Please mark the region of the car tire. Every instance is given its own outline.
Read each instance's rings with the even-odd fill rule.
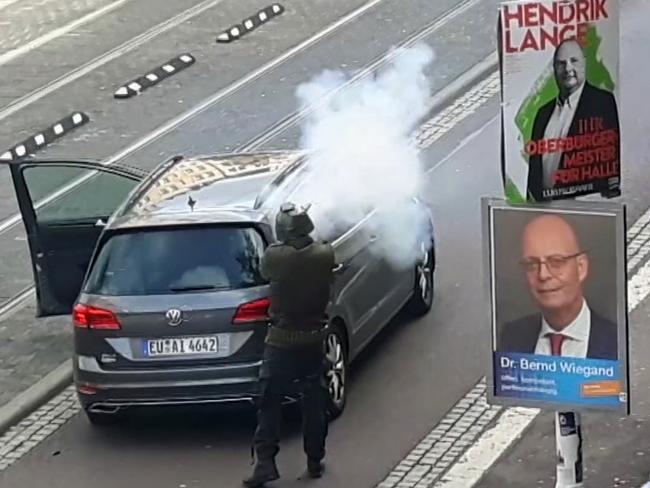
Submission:
[[[427,314],[431,310],[434,298],[435,290],[434,272],[435,266],[435,254],[432,246],[427,249],[423,243],[419,260],[415,267],[414,287],[413,294],[406,306],[406,310],[408,314],[414,317],[420,317]]]
[[[347,395],[347,385],[348,363],[345,337],[341,326],[333,325],[327,334],[325,341],[325,352],[327,365],[327,369],[324,376],[326,387],[328,391],[327,404],[327,413],[330,420],[338,418],[343,412],[345,408]]]

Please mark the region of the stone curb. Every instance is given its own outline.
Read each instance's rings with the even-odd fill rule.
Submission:
[[[43,378],[0,408],[0,435],[19,422],[43,404],[58,394],[70,384],[72,380],[72,360],[67,360],[61,364]]]

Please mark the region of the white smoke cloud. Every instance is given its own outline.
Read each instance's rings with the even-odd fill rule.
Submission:
[[[434,52],[424,43],[410,48],[398,50],[389,66],[373,78],[365,79],[323,101],[322,97],[350,79],[341,71],[326,71],[298,87],[297,96],[303,105],[318,105],[302,126],[301,148],[309,153],[309,169],[314,177],[309,179],[310,183],[300,188],[294,199],[298,204],[312,203],[310,214],[316,225],[319,237],[330,237],[336,229],[347,228],[356,223],[373,208],[380,209],[371,220],[369,232],[382,232],[373,249],[386,257],[393,265],[401,267],[413,265],[415,254],[421,252],[413,246],[425,231],[428,235],[426,216],[416,211],[411,198],[420,194],[425,177],[417,149],[410,137],[415,125],[427,112],[430,99],[430,87],[423,70],[434,60]]]

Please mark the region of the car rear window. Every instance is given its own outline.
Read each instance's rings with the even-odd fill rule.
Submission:
[[[253,227],[193,227],[171,229],[145,230],[111,235],[103,244],[91,271],[85,289],[86,293],[115,296],[135,295],[168,294],[198,291],[237,289],[257,286],[264,283],[260,270],[261,255],[264,251],[264,242],[261,236]]]

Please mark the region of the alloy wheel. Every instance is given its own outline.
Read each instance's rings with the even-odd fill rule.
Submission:
[[[423,242],[421,245],[421,259],[416,270],[417,274],[418,286],[423,301],[427,302],[430,300],[433,287],[432,260],[431,252]]]
[[[336,332],[332,332],[327,336],[326,343],[326,357],[329,364],[329,368],[326,374],[326,380],[331,402],[336,409],[340,410],[345,402],[345,391],[346,369],[344,347],[341,337]]]

